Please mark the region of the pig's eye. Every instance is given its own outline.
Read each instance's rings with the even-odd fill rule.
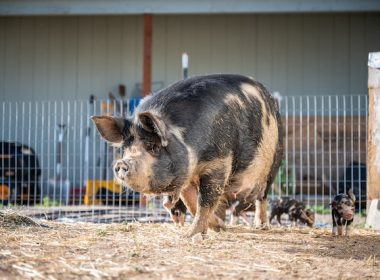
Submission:
[[[131,145],[134,140],[134,137],[132,136],[130,136],[125,140],[124,145],[125,146],[127,147]]]
[[[157,154],[158,152],[158,146],[156,144],[149,142],[148,142],[144,144],[145,149],[150,153],[153,154]]]

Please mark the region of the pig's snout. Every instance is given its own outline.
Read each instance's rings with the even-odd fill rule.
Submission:
[[[345,212],[344,214],[343,212],[343,217],[345,220],[349,220],[353,219],[353,215],[354,217],[353,213],[349,212]]]
[[[126,162],[122,160],[118,160],[115,164],[114,167],[114,171],[116,175],[120,178],[124,178],[127,177],[128,173],[130,169],[130,167],[127,162]]]

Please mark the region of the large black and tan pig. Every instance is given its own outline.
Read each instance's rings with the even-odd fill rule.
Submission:
[[[256,227],[265,227],[268,223],[266,212],[268,191],[278,170],[282,155],[281,123],[278,106],[275,100],[262,84],[248,77],[228,74],[215,74],[195,77],[180,81],[148,97],[144,98],[132,117],[127,119],[107,116],[92,116],[100,135],[107,141],[124,149],[123,157],[115,162],[113,167],[116,180],[121,184],[141,193],[159,195],[170,195],[176,199],[182,199],[190,213],[195,217],[188,236],[206,233],[208,227],[216,229],[224,227],[223,221],[214,213],[226,192],[254,198],[256,211],[255,222]]]

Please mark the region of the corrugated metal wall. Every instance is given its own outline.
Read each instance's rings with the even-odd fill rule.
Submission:
[[[380,51],[380,13],[365,14],[223,15],[202,15],[154,16],[154,27],[153,80],[167,85],[181,78],[180,67],[180,57],[183,50],[190,54],[190,75],[220,72],[243,73],[254,77],[261,81],[273,91],[278,91],[286,95],[300,95],[365,94],[367,86],[367,59],[368,51]],[[126,84],[129,96],[139,94],[134,89],[137,83],[141,82],[142,72],[142,16],[99,16],[97,17],[0,17],[0,96],[2,101],[31,100],[66,100],[79,99],[86,100],[91,93],[104,98],[110,90],[116,93],[118,83]]]

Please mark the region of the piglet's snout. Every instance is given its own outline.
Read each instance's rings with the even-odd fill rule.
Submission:
[[[349,212],[345,213],[343,213],[343,218],[347,220],[351,220],[353,217],[353,213]]]
[[[114,171],[116,176],[120,178],[124,178],[127,177],[129,172],[130,168],[129,164],[126,161],[122,160],[117,160],[115,164],[114,165]]]

